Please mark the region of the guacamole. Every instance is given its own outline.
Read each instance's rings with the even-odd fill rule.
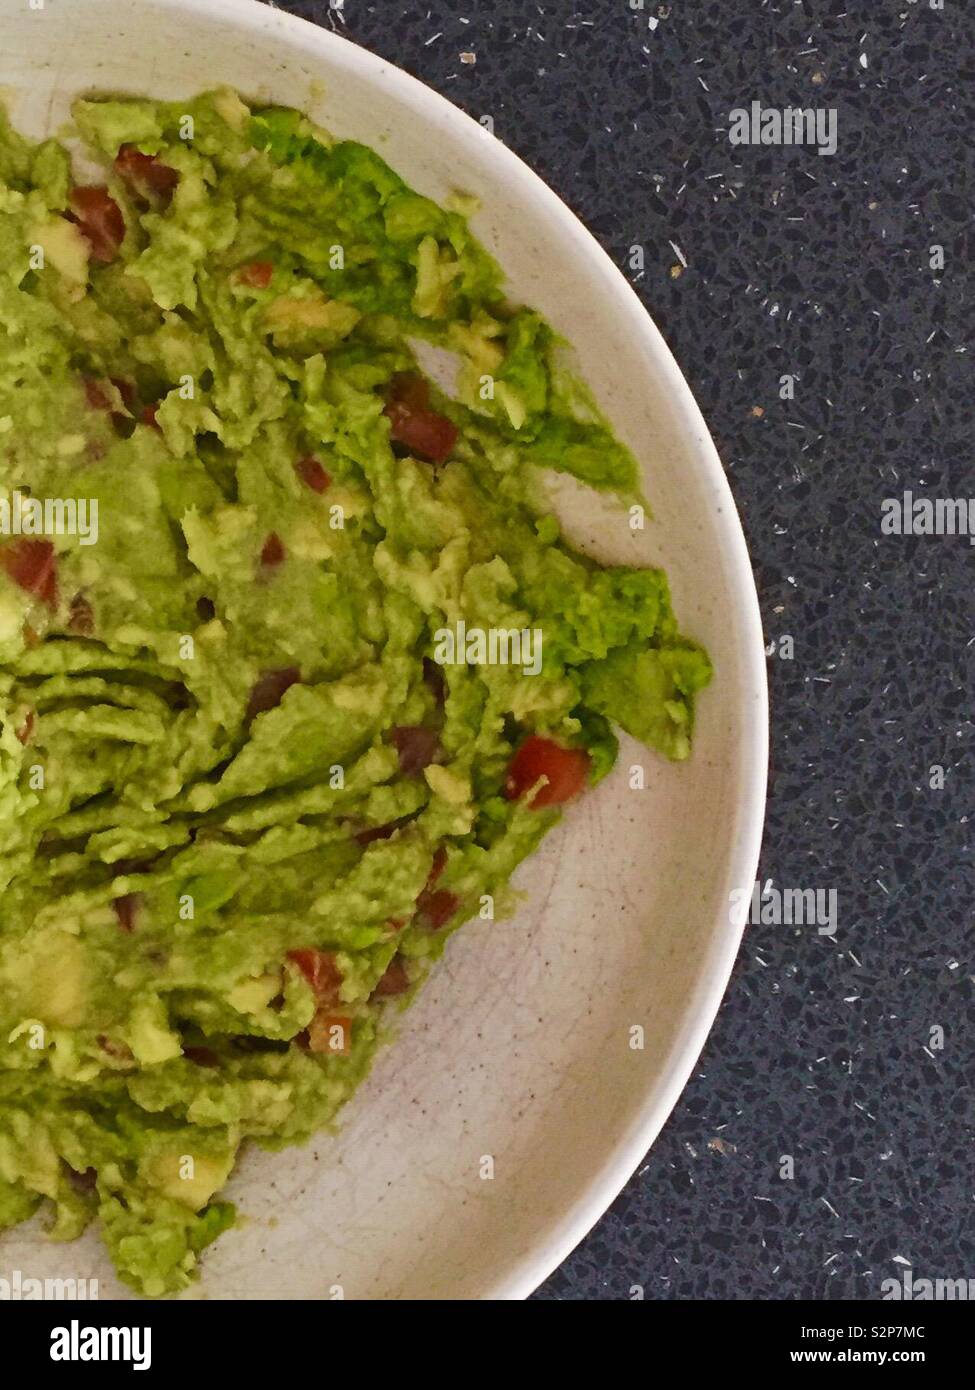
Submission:
[[[96,1219],[122,1279],[150,1297],[185,1287],[203,1249],[235,1219],[221,1193],[243,1141],[280,1149],[327,1127],[369,1069],[377,1043],[458,924],[511,910],[510,877],[575,797],[613,766],[616,724],[671,759],[688,755],[694,696],[711,674],[705,653],[679,635],[662,572],[598,566],[564,542],[539,483],[551,469],[635,503],[636,466],[561,362],[554,334],[536,313],[506,301],[499,269],[467,228],[468,199],[443,208],[412,190],[368,147],[334,140],[294,110],[250,108],[228,90],[184,102],[79,100],[73,129],[105,169],[100,179],[76,177],[60,142],[28,143],[0,117],[0,1228],[20,1223],[44,1203],[53,1237],[70,1240]]]

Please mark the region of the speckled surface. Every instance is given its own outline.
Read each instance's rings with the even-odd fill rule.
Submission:
[[[679,1298],[880,1298],[882,1282],[912,1265],[915,1277],[975,1278],[975,1155],[971,1074],[973,1004],[972,677],[975,553],[965,537],[881,536],[881,501],[905,491],[947,498],[973,497],[973,192],[975,188],[975,7],[970,0],[740,0],[676,0],[634,8],[628,0],[399,4],[347,0],[337,10],[320,1],[280,6],[334,28],[417,75],[475,116],[492,115],[496,132],[558,190],[630,276],[673,349],[712,428],[741,511],[758,579],[770,656],[773,714],[771,798],[761,876],[776,886],[837,890],[836,937],[805,927],[752,925],[712,1037],[668,1126],[611,1211],[535,1297],[554,1299]],[[835,108],[839,148],[831,158],[808,148],[731,146],[728,113],[756,99],[767,105]],[[633,245],[644,247],[643,273],[629,269]],[[794,400],[779,398],[782,377],[794,377]],[[931,246],[944,247],[944,270],[931,268]],[[781,1156],[793,1156],[795,1177],[780,1178]]]

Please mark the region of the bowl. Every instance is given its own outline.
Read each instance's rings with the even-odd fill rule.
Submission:
[[[763,638],[750,562],[731,494],[708,430],[675,361],[623,275],[559,198],[489,131],[395,66],[327,31],[251,0],[100,0],[33,11],[20,0],[0,0],[0,88],[17,127],[37,136],[56,131],[78,92],[111,91],[175,98],[227,83],[248,97],[298,106],[335,133],[373,145],[414,187],[440,201],[457,187],[481,199],[472,225],[507,273],[511,296],[539,308],[575,348],[578,368],[642,466],[654,517],[635,533],[591,493],[560,487],[558,505],[579,544],[602,558],[666,566],[683,629],[709,647],[715,680],[701,698],[691,761],[672,766],[624,737],[615,773],[576,805],[517,875],[523,906],[509,921],[468,923],[458,934],[333,1135],[279,1154],[247,1151],[228,1189],[245,1220],[208,1251],[194,1296],[227,1299],[513,1299],[525,1297],[558,1265],[607,1208],[654,1141],[696,1063],[726,987],[742,933],[729,908],[730,895],[754,882],[763,816],[767,757],[767,700]],[[124,1296],[93,1231],[71,1246],[51,1245],[36,1219],[0,1241],[0,1263],[33,1276],[98,1278],[101,1296]]]

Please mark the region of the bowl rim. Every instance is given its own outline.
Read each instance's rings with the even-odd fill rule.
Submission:
[[[559,225],[575,254],[588,259],[620,312],[622,334],[640,343],[662,373],[679,426],[695,456],[695,466],[707,482],[728,573],[728,585],[737,607],[743,636],[738,696],[750,711],[743,724],[737,832],[729,848],[727,878],[739,885],[752,885],[757,868],[764,821],[769,745],[767,679],[762,621],[752,567],[738,510],[710,431],[676,360],[630,282],[569,206],[513,150],[440,93],[395,64],[330,29],[257,0],[152,0],[153,9],[206,16],[253,35],[274,31],[301,49],[341,65],[366,82],[381,83],[406,112],[430,123],[450,124],[461,138],[478,141],[480,157],[494,174],[515,184]],[[514,1266],[496,1275],[480,1296],[490,1300],[524,1300],[563,1262],[611,1205],[652,1146],[690,1078],[724,998],[745,926],[723,920],[711,937],[696,986],[661,1073],[637,1109],[626,1130],[591,1177],[586,1188]],[[147,0],[128,0],[134,9]]]

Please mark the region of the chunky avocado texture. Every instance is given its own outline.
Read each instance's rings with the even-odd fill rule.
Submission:
[[[511,874],[561,815],[560,802],[613,766],[616,724],[672,759],[688,756],[695,694],[711,674],[705,653],[679,634],[661,571],[598,566],[565,543],[539,483],[549,469],[570,473],[628,504],[637,497],[635,462],[559,362],[555,336],[539,315],[506,301],[498,267],[469,232],[464,199],[445,209],[413,191],[370,148],[331,137],[292,109],[253,109],[225,89],[182,103],[110,99],[77,102],[73,130],[105,169],[99,184],[80,182],[62,143],[30,143],[0,118],[0,497],[11,519],[0,539],[0,1228],[20,1223],[41,1207],[51,1235],[70,1240],[95,1219],[123,1280],[149,1297],[180,1291],[195,1275],[200,1252],[235,1219],[221,1193],[244,1140],[277,1150],[326,1128],[369,1069],[377,1043],[456,925],[511,910]],[[437,633],[463,622],[469,630],[540,631],[540,667],[437,658]],[[16,534],[15,496],[97,503],[97,536]],[[449,391],[434,385],[417,361],[431,348],[452,365]]]

